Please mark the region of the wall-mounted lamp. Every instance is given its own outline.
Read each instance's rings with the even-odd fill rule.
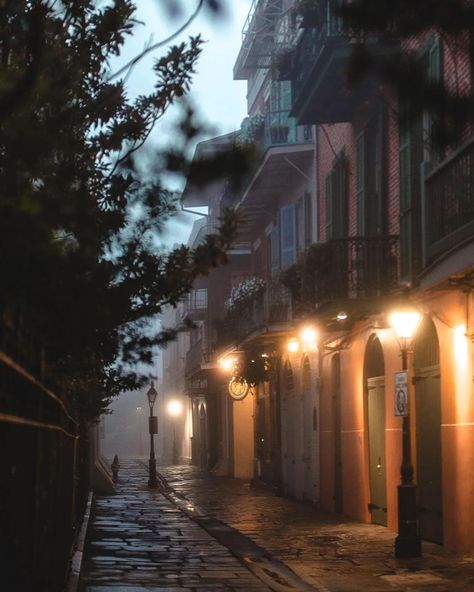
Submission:
[[[300,344],[299,340],[295,338],[291,338],[287,343],[287,349],[289,353],[296,353],[298,352],[300,348]]]
[[[305,351],[315,351],[317,348],[317,332],[315,328],[310,326],[307,326],[302,329],[300,336],[305,349]]]

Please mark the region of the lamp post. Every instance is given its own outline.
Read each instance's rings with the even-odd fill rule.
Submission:
[[[402,448],[401,481],[397,488],[398,494],[398,535],[395,541],[395,558],[412,558],[421,556],[421,542],[418,532],[418,522],[416,500],[416,485],[413,479],[414,471],[411,456],[411,440],[409,410],[409,400],[407,395],[406,405],[400,405],[400,414],[403,414]],[[408,357],[409,352],[408,345],[415,333],[421,319],[421,314],[411,310],[402,310],[390,314],[391,323],[399,340],[402,360],[402,372],[406,374],[404,378],[408,395],[410,388]]]
[[[147,396],[150,409],[149,423],[150,443],[149,473],[148,487],[152,488],[156,488],[158,484],[156,472],[156,464],[154,448],[154,434],[158,434],[157,417],[153,415],[153,408],[158,393],[157,392],[152,381],[149,389],[147,392]]]

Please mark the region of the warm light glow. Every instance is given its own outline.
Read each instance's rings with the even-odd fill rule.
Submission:
[[[298,352],[300,344],[299,343],[298,339],[294,338],[293,338],[289,340],[287,344],[287,348],[290,353],[294,353]]]
[[[419,312],[413,311],[397,311],[390,314],[390,323],[397,335],[398,339],[411,339],[415,333],[422,316]]]
[[[468,343],[466,337],[466,325],[460,325],[454,328],[454,345],[455,363],[458,368],[463,369],[467,366],[468,358]]]
[[[306,350],[315,350],[317,347],[317,334],[316,330],[312,327],[307,326],[301,332],[301,338],[305,346]]]
[[[235,367],[236,362],[236,358],[235,357],[227,356],[229,357],[222,358],[219,360],[219,364],[222,370],[223,370],[227,372],[231,372]]]
[[[183,405],[180,401],[174,400],[172,400],[168,402],[167,409],[169,415],[173,416],[177,416],[181,414]]]

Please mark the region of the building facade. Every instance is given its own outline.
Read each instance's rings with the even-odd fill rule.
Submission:
[[[474,389],[473,385],[474,285],[473,131],[468,125],[458,146],[441,152],[431,141],[433,121],[425,113],[409,126],[399,125],[397,100],[374,74],[355,86],[349,86],[345,75],[355,37],[343,24],[333,0],[317,2],[317,15],[300,15],[291,1],[255,0],[244,25],[242,46],[234,68],[234,78],[248,80],[248,117],[241,132],[260,147],[260,159],[242,191],[228,201],[242,219],[239,239],[240,259],[208,276],[208,309],[187,356],[186,386],[193,402],[194,460],[202,466],[215,467],[334,512],[398,530],[400,469],[410,452],[416,486],[416,515],[420,537],[459,552],[474,553],[474,534],[469,526],[474,516]],[[453,40],[429,31],[402,43],[418,57],[429,78],[469,93],[472,81],[467,38]],[[421,322],[409,341],[397,338],[389,314],[401,307],[419,311]],[[183,203],[217,210],[227,192],[221,187],[215,196],[186,192]],[[365,41],[375,56],[388,57],[401,48],[398,40],[372,37]]]

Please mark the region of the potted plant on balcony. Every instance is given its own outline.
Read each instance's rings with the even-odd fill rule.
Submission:
[[[229,298],[226,300],[225,305],[226,310],[230,313],[240,310],[258,298],[262,294],[266,284],[265,280],[254,276],[242,281],[238,286],[232,288]]]
[[[262,140],[264,130],[265,118],[261,113],[244,118],[242,122],[236,140],[238,144],[243,145],[253,144]]]
[[[295,56],[295,48],[290,45],[284,45],[278,49],[277,53],[272,58],[273,79],[279,81],[292,80]]]
[[[321,0],[297,0],[294,7],[294,12],[297,19],[300,18],[300,27],[305,28],[314,28],[322,24],[322,18],[323,8],[321,4]]]

